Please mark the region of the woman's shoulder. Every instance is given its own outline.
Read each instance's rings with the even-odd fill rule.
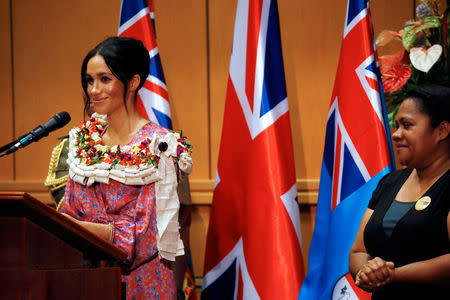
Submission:
[[[389,173],[382,177],[378,183],[376,188],[372,195],[372,197],[369,203],[369,208],[374,209],[378,202],[382,198],[386,198],[387,194],[390,194],[395,192],[406,180],[412,171],[409,167],[404,169],[397,170]]]
[[[405,168],[397,170],[396,170],[389,173],[385,175],[382,179],[383,182],[386,183],[393,183],[397,182],[397,181],[408,177],[411,173],[413,169],[411,168]]]

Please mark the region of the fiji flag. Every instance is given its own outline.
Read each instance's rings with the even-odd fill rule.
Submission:
[[[292,140],[283,65],[277,4],[276,0],[238,0],[223,127],[206,249],[202,299],[296,299],[304,276],[301,247],[300,223]]]
[[[348,273],[349,252],[373,191],[382,176],[393,170],[392,147],[388,134],[389,130],[382,92],[369,9],[367,0],[349,0],[341,52],[328,118],[314,234],[309,251],[309,270],[299,295],[299,299],[354,299],[363,298],[369,295],[356,287]]]
[[[172,123],[170,113],[169,99],[160,58],[157,47],[154,26],[153,2],[149,5],[149,0],[122,0],[118,35],[122,37],[131,37],[142,41],[149,51],[150,59],[150,73],[144,85],[138,93],[138,98],[136,103],[139,113],[146,118],[168,129],[172,129]]]

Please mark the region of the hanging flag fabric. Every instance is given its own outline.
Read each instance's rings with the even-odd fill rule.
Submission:
[[[392,148],[378,65],[368,4],[367,0],[349,0],[339,63],[328,117],[314,232],[309,252],[309,271],[300,290],[299,299],[354,299],[363,298],[369,295],[356,287],[348,274],[349,252],[372,193],[381,177],[394,169]]]
[[[149,51],[150,59],[150,73],[144,85],[139,91],[136,103],[139,113],[146,118],[168,129],[172,129],[172,125],[169,102],[169,98],[157,45],[156,40],[154,26],[154,22],[153,3],[147,0],[122,0],[118,34],[121,37],[131,37],[142,41]]]
[[[277,4],[276,0],[238,0],[233,45],[231,58],[221,142],[207,239],[202,299],[292,299],[297,298],[304,275],[301,248],[300,222],[291,131],[283,64]]]

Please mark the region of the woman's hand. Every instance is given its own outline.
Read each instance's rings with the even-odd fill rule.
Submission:
[[[114,237],[113,234],[113,229],[111,224],[103,224],[77,220],[77,219],[67,214],[63,213],[61,214],[73,221],[79,225],[90,231],[102,239],[109,242],[112,242]]]
[[[376,258],[370,260],[365,264],[361,268],[357,274],[355,278],[355,284],[359,287],[367,291],[373,291],[393,281],[395,271],[394,267],[394,263],[390,261],[385,261],[378,257],[374,257]]]
[[[74,222],[80,225],[80,222],[82,222],[69,215],[65,213],[61,213],[62,215]]]

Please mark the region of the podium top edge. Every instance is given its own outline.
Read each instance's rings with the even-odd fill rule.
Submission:
[[[76,239],[80,241],[84,240],[83,244],[89,243],[102,252],[117,259],[122,261],[126,259],[127,255],[125,252],[116,246],[103,240],[81,226],[59,213],[53,208],[36,199],[26,192],[12,191],[0,191],[0,207],[5,207],[11,210],[18,210],[15,212],[10,212],[17,217],[21,214],[25,217],[30,215],[33,222],[51,231],[54,226],[58,227],[58,229],[54,229],[55,233],[54,234],[61,237],[63,233],[72,235],[77,237]],[[0,216],[7,217],[9,212],[2,208]]]

